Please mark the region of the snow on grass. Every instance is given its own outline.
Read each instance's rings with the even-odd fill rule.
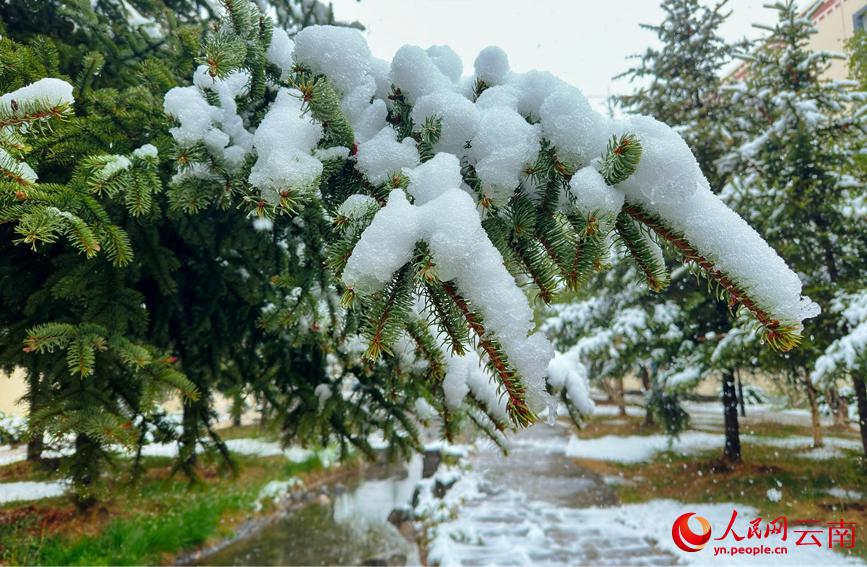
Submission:
[[[12,447],[8,445],[0,446],[0,466],[12,464],[26,460],[26,446],[22,445],[16,447]]]
[[[570,457],[623,463],[628,464],[650,461],[656,454],[666,451],[672,451],[681,455],[689,455],[708,450],[720,449],[725,440],[722,434],[697,431],[687,431],[674,440],[662,434],[625,436],[609,435],[591,439],[583,439],[573,436],[564,447],[560,442],[547,443],[536,440],[515,440],[515,446],[528,444],[553,452],[561,452]],[[815,460],[824,460],[846,456],[843,450],[859,450],[860,444],[857,440],[832,437],[825,437],[825,447],[815,449],[811,447],[812,438],[804,436],[796,436],[779,438],[741,435],[742,442],[783,449],[797,456]]]
[[[232,439],[224,441],[229,451],[241,455],[263,457],[283,456],[289,461],[299,463],[318,456],[325,467],[334,460],[336,455],[330,449],[315,450],[292,446],[284,448],[277,442],[248,438]],[[153,443],[145,446],[142,451],[142,456],[155,457],[167,457],[172,458],[177,456],[179,447],[177,443]],[[198,450],[202,450],[201,445]]]
[[[428,485],[423,486],[420,503],[414,511],[428,526],[428,560],[431,565],[484,565],[667,564],[710,564],[716,560],[722,565],[769,565],[788,564],[827,565],[863,564],[860,560],[837,554],[825,548],[796,547],[792,531],[786,541],[775,539],[761,540],[758,544],[786,548],[787,553],[779,555],[725,555],[714,558],[714,547],[740,547],[748,542],[737,542],[730,536],[721,541],[713,541],[699,552],[685,553],[675,546],[671,534],[673,521],[684,513],[694,512],[710,521],[713,538],[723,536],[734,509],[739,513],[733,529],[741,535],[746,535],[750,521],[758,517],[758,511],[752,507],[731,503],[705,504],[683,503],[671,500],[653,500],[646,503],[606,507],[574,508],[531,499],[524,493],[490,481],[480,472],[470,472],[463,475],[442,499],[433,498]]]
[[[570,457],[610,461],[622,463],[637,463],[651,460],[655,454],[669,450],[684,455],[721,447],[722,441],[721,435],[690,431],[683,433],[678,439],[671,439],[664,435],[632,436],[622,436],[608,435],[593,439],[580,439],[576,437],[571,437],[564,450],[565,454]]]
[[[37,500],[47,498],[55,497],[63,495],[68,485],[65,481],[46,481],[42,482],[28,481],[18,482],[0,483],[0,503],[5,503],[19,501]]]
[[[843,500],[861,500],[866,496],[862,492],[855,490],[845,489],[837,487],[826,489],[826,493],[831,496]]]

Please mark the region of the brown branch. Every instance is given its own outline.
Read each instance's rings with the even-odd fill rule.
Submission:
[[[749,310],[764,328],[768,330],[768,340],[773,345],[778,345],[779,341],[786,332],[779,321],[773,318],[770,314],[755,303],[746,292],[739,287],[723,272],[716,268],[714,264],[691,245],[684,236],[672,230],[666,226],[656,217],[636,206],[627,204],[622,210],[633,218],[649,227],[681,253],[685,260],[693,262],[702,268],[709,278],[721,286],[729,294],[729,302],[732,306],[739,303]]]
[[[534,421],[535,417],[527,405],[524,396],[523,387],[517,374],[509,367],[508,362],[504,360],[496,344],[485,336],[486,331],[483,325],[472,311],[466,301],[459,293],[452,283],[443,282],[443,288],[462,313],[470,328],[478,336],[479,346],[487,355],[490,363],[504,387],[509,399],[507,406],[510,410],[511,417],[520,425],[528,425]]]

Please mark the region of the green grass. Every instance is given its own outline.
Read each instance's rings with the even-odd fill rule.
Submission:
[[[147,475],[137,484],[119,480],[109,483],[106,498],[94,509],[84,515],[76,514],[64,497],[32,503],[2,507],[2,512],[13,513],[11,521],[0,521],[0,564],[81,565],[133,565],[165,563],[181,552],[197,549],[210,540],[231,536],[236,525],[251,514],[252,507],[263,485],[270,481],[312,473],[323,469],[319,458],[315,456],[300,463],[288,462],[281,458],[238,457],[239,475],[233,478],[209,458],[201,483],[191,484],[180,475],[169,476],[170,465],[166,459],[146,459]],[[43,527],[47,518],[52,518],[53,529],[47,530]]]

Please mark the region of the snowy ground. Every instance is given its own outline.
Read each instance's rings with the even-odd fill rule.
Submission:
[[[565,456],[565,448],[571,445],[569,427],[538,425],[519,435],[507,461],[493,449],[482,449],[469,456],[471,469],[463,474],[442,501],[425,494],[416,510],[438,521],[430,533],[429,561],[444,565],[537,565],[611,564],[622,565],[726,564],[752,565],[802,564],[806,565],[863,564],[859,561],[822,548],[795,547],[796,537],[767,544],[785,548],[786,554],[747,556],[714,556],[714,546],[732,547],[732,538],[712,543],[697,553],[685,553],[673,543],[671,532],[674,519],[687,512],[694,512],[711,522],[713,538],[722,535],[734,509],[738,510],[737,532],[746,533],[749,521],[757,516],[756,509],[735,503],[703,504],[656,500],[641,504],[618,505],[609,485],[617,478],[603,478],[577,465]],[[700,432],[688,437],[695,447],[712,441],[715,448],[719,446],[719,437]],[[614,450],[624,437],[600,442],[600,449]],[[632,446],[633,453],[638,453],[637,440]]]
[[[42,481],[38,482],[16,482],[0,483],[0,504],[9,502],[18,501],[36,500],[53,497],[61,496],[66,490],[66,483],[62,481]]]
[[[325,466],[337,457],[331,450],[315,451],[298,447],[283,448],[276,442],[248,438],[227,440],[226,443],[230,451],[237,454],[262,457],[283,456],[290,462],[302,462],[314,456],[318,456]],[[16,501],[35,500],[59,496],[65,491],[65,484],[61,481],[50,481],[46,482],[22,482],[0,483],[0,503]],[[26,460],[26,446],[22,445],[16,447],[0,446],[0,467]],[[144,456],[159,457],[175,457],[179,451],[177,443],[163,444],[147,444],[142,451]]]

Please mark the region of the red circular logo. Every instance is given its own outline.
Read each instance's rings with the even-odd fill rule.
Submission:
[[[692,512],[681,515],[676,519],[672,527],[672,537],[675,544],[682,550],[688,552],[697,552],[704,548],[711,536],[711,528],[707,519]],[[700,533],[693,532],[689,525],[689,519],[694,516],[701,528]]]

